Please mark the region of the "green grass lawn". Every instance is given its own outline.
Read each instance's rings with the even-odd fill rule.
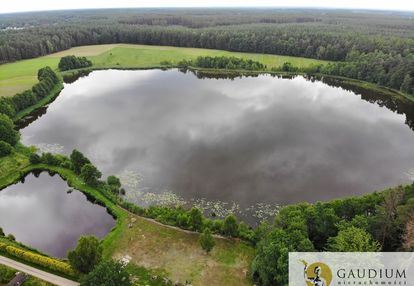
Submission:
[[[280,66],[285,62],[291,62],[294,66],[305,67],[314,64],[319,64],[328,63],[325,61],[296,57],[269,55],[249,53],[239,53],[216,50],[189,48],[185,48],[162,46],[132,45],[128,44],[112,44],[108,45],[99,45],[78,47],[47,56],[0,65],[0,96],[10,96],[30,88],[37,82],[37,71],[44,66],[49,66],[56,70],[60,57],[67,55],[85,56],[92,60],[95,67],[100,68],[141,68],[159,66],[161,61],[169,61],[174,64],[183,59],[193,59],[199,56],[233,56],[256,60],[266,65],[269,69]]]

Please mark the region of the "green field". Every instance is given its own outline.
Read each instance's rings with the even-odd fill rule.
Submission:
[[[328,63],[325,61],[296,57],[269,55],[249,53],[240,53],[217,50],[172,47],[164,46],[153,46],[120,44],[113,44],[109,45],[104,45],[86,46],[78,47],[43,57],[21,61],[0,65],[0,96],[11,96],[26,89],[30,89],[37,81],[36,77],[38,69],[48,65],[56,70],[60,57],[67,55],[85,56],[91,59],[95,68],[141,68],[159,66],[161,61],[168,61],[175,64],[184,59],[194,59],[199,56],[235,56],[258,61],[266,65],[268,69],[281,66],[285,62],[291,62],[294,66],[303,67],[307,67],[313,64],[319,64]]]

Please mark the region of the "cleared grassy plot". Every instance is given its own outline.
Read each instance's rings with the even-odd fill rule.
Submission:
[[[93,56],[101,54],[117,46],[119,46],[119,44],[105,44],[103,45],[99,45],[83,46],[71,48],[71,49],[55,53],[47,56],[48,57],[58,57],[58,58],[69,55],[83,56],[87,57],[89,56]]]
[[[233,56],[251,59],[264,63],[269,68],[281,66],[285,62],[291,62],[294,66],[305,67],[314,64],[322,64],[327,62],[325,61],[295,57],[246,53],[239,53],[216,50],[159,46],[133,45],[125,44],[110,44],[108,45],[98,45],[77,47],[64,51],[43,57],[21,61],[0,65],[0,96],[11,96],[17,93],[28,89],[37,82],[36,74],[39,69],[47,65],[56,70],[60,57],[67,55],[85,56],[89,58],[93,61],[95,67],[102,68],[138,68],[159,66],[161,61],[168,61],[173,64],[178,62],[183,59],[193,59],[199,56]]]
[[[255,60],[267,65],[268,69],[281,66],[285,62],[291,62],[294,66],[305,67],[315,64],[320,64],[327,63],[327,61],[323,61],[311,59],[295,57],[246,53],[240,53],[217,50],[190,48],[184,48],[163,46],[131,45],[122,44],[97,56],[90,57],[96,67],[143,67],[159,65],[161,61],[169,61],[174,64],[183,59],[194,59],[199,56],[232,56]]]
[[[108,246],[112,253],[112,256],[119,259],[126,256],[130,256],[133,264],[147,268],[154,269],[158,269],[160,273],[165,273],[173,282],[179,281],[183,284],[186,280],[191,281],[192,285],[251,285],[248,272],[250,264],[254,255],[254,249],[241,242],[230,240],[220,239],[216,239],[216,245],[210,254],[206,254],[201,248],[198,241],[199,235],[181,231],[149,221],[140,217],[129,215],[128,222],[132,224],[132,228],[123,228],[118,240],[112,242],[112,246]]]
[[[11,96],[17,93],[31,88],[37,81],[37,73],[40,68],[47,66],[49,66],[56,69],[60,58],[40,57],[40,58],[26,60],[0,65],[0,96]]]

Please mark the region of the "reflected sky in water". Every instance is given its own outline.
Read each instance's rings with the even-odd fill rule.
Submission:
[[[205,198],[211,200],[235,201],[244,207],[258,202],[277,203],[324,200],[369,192],[411,181],[406,173],[414,168],[414,134],[405,123],[405,116],[360,99],[360,95],[318,82],[310,82],[301,77],[291,79],[278,79],[265,74],[255,78],[221,79],[198,79],[192,74],[185,74],[175,70],[117,71],[95,71],[71,84],[67,84],[59,97],[49,107],[46,114],[22,130],[22,139],[25,144],[60,144],[67,155],[74,148],[81,150],[106,174],[119,174],[127,170],[142,174],[140,188],[153,192],[169,190],[186,198]]]
[[[108,213],[104,207],[89,202],[84,194],[78,191],[67,194],[69,187],[58,175],[52,176],[43,171],[37,179],[32,173],[26,177],[24,181],[8,187],[0,192],[0,225],[6,234],[14,234],[16,240],[53,256],[60,257],[66,257],[67,251],[74,248],[81,235],[94,235],[101,238],[105,236],[115,224],[113,217]]]

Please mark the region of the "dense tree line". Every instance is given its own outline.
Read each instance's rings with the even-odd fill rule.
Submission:
[[[401,187],[379,193],[375,193],[359,197],[355,197],[323,203],[309,204],[297,204],[282,208],[271,226],[262,225],[263,233],[257,245],[257,255],[252,266],[255,279],[262,285],[287,285],[288,261],[288,251],[336,251],[341,252],[352,251],[412,251],[414,247],[413,231],[414,219],[414,185]]]
[[[397,13],[386,14],[378,12],[354,12],[291,10],[222,10],[218,9],[206,10],[124,10],[119,10],[35,13],[0,16],[0,25],[4,30],[0,34],[0,62],[7,62],[39,56],[81,45],[116,43],[129,43],[222,49],[231,51],[263,53],[296,56],[338,61],[343,63],[328,65],[322,71],[326,73],[360,79],[390,87],[409,93],[413,93],[414,60],[414,21],[411,14]]]
[[[92,62],[85,57],[77,57],[73,55],[69,55],[71,56],[66,56],[61,58],[59,62],[58,67],[60,71],[67,71],[67,70],[83,68],[90,67],[92,66]]]
[[[184,60],[179,62],[179,66],[183,68],[190,67],[190,66],[204,68],[222,69],[237,70],[250,70],[254,71],[261,70],[265,70],[266,66],[259,62],[249,59],[245,59],[234,57],[227,57],[223,56],[219,57],[201,56],[196,59],[192,61],[188,61]]]
[[[17,94],[12,97],[0,97],[0,112],[12,118],[17,113],[36,103],[43,98],[50,94],[52,90],[60,81],[58,77],[54,71],[50,67],[41,68],[38,72],[38,78],[39,82],[34,85],[31,90],[27,90],[21,93]]]

